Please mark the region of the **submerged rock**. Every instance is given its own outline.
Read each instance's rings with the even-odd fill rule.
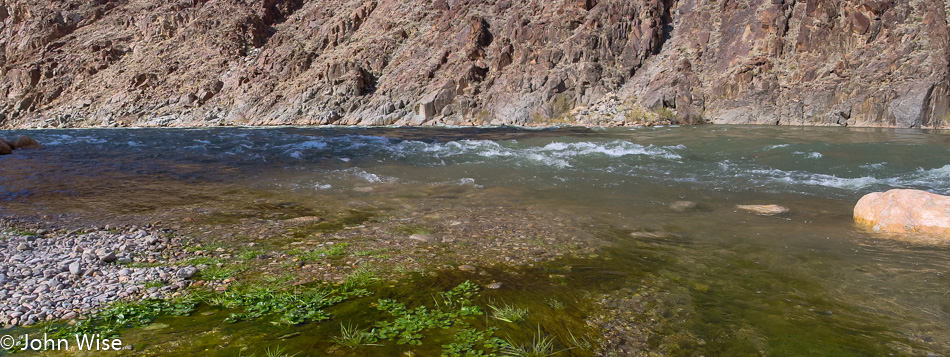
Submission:
[[[26,149],[41,148],[42,146],[35,140],[27,136],[21,136],[14,142],[0,137],[0,155],[11,154],[14,149]]]
[[[789,212],[789,208],[777,205],[772,204],[768,205],[737,205],[736,208],[754,213],[758,215],[763,215],[768,216],[781,214]]]
[[[40,148],[42,147],[37,141],[30,137],[26,136],[19,136],[15,143],[15,149],[29,149]]]
[[[693,209],[698,205],[694,202],[690,201],[677,201],[670,204],[669,206],[671,210],[679,212],[683,212],[688,211]]]
[[[894,189],[886,192],[876,192],[865,195],[856,204],[854,210],[854,219],[857,224],[866,226],[877,232],[900,233],[917,233],[941,236],[945,241],[950,242],[950,197],[918,190],[906,189]]]
[[[285,222],[292,223],[317,223],[323,221],[323,218],[316,216],[305,216],[301,217],[297,217],[288,219],[286,219]]]
[[[7,141],[3,139],[0,139],[0,155],[4,155],[11,154],[13,148],[9,145]]]

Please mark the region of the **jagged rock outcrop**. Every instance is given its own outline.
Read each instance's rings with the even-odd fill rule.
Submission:
[[[0,127],[165,126],[314,124],[411,125],[438,124],[535,124],[570,122],[594,125],[623,125],[649,118],[674,122],[699,122],[916,127],[948,127],[948,54],[947,5],[937,0],[886,1],[778,0],[713,1],[683,0],[372,0],[368,1],[240,0],[187,0],[164,2],[137,0],[58,1],[2,0],[0,7]]]
[[[673,36],[624,89],[627,95],[636,95],[649,106],[667,105],[714,122],[734,123],[817,125],[846,125],[932,128],[948,127],[948,58],[947,3],[940,1],[842,1],[820,0],[796,1],[764,0],[760,1],[679,1],[673,19]]]

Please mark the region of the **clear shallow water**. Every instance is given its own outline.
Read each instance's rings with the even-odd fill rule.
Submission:
[[[605,293],[654,285],[684,309],[676,328],[704,342],[687,348],[708,355],[946,355],[950,354],[950,248],[890,240],[867,233],[851,224],[851,209],[861,194],[900,187],[950,194],[950,137],[949,133],[871,129],[699,126],[639,129],[561,130],[381,128],[254,128],[14,131],[0,136],[32,135],[47,148],[0,157],[0,214],[25,216],[58,214],[147,212],[214,199],[217,186],[249,187],[295,195],[302,200],[329,195],[349,197],[365,187],[392,185],[402,187],[457,186],[475,190],[507,189],[497,200],[589,217],[601,223],[591,228],[613,242],[603,261],[579,263],[587,267],[566,275],[573,290]],[[790,215],[761,218],[735,209],[735,204],[777,203],[793,209]],[[698,210],[683,213],[670,210],[667,205],[678,200],[697,201]],[[629,235],[642,230],[673,232],[676,236],[646,238]]]

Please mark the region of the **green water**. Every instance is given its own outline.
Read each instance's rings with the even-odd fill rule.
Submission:
[[[945,132],[819,128],[702,126],[627,130],[389,129],[297,128],[140,131],[88,130],[31,132],[42,142],[56,141],[47,151],[0,159],[3,215],[68,224],[152,221],[178,222],[182,216],[195,215],[199,220],[174,226],[255,241],[270,249],[294,240],[339,237],[377,227],[398,237],[418,233],[503,236],[505,247],[452,242],[423,247],[392,246],[384,255],[398,257],[403,249],[425,249],[451,258],[426,258],[399,269],[387,263],[372,267],[392,275],[370,287],[370,295],[328,307],[331,319],[294,326],[276,326],[265,320],[225,323],[229,311],[202,305],[188,317],[159,317],[151,327],[123,330],[120,337],[145,355],[263,355],[278,348],[303,355],[376,356],[433,356],[442,353],[460,328],[492,329],[494,337],[527,344],[539,333],[552,338],[559,356],[623,355],[727,356],[950,356],[950,247],[878,236],[852,224],[852,205],[862,194],[901,186],[950,194],[950,135]],[[419,346],[380,341],[381,346],[342,347],[333,340],[344,323],[368,328],[394,318],[375,308],[379,299],[393,298],[412,306],[432,306],[434,296],[470,279],[483,287],[473,301],[487,313],[450,328],[426,330]],[[478,264],[477,273],[455,269],[477,253],[501,254],[521,243],[528,249],[564,252],[510,265],[494,261]],[[256,237],[248,225],[303,216],[322,216],[327,220],[298,227],[286,237]],[[525,320],[515,324],[491,318],[489,305],[516,305],[529,310]],[[791,209],[789,214],[761,217],[735,208],[739,204],[779,204]],[[697,207],[683,212],[670,209],[671,202],[694,201]],[[105,142],[73,142],[74,138],[97,138]],[[484,288],[492,282],[504,283],[500,290]],[[551,244],[542,240],[549,235],[559,235]]]

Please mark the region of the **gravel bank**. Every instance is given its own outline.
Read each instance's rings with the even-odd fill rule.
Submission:
[[[174,265],[176,253],[181,251],[181,239],[166,237],[156,230],[132,228],[122,232],[112,230],[91,232],[69,231],[23,231],[3,227],[0,232],[0,325],[31,325],[38,322],[59,319],[72,319],[117,299],[155,298],[162,297],[188,285],[187,279],[196,269],[189,267],[180,268]]]

